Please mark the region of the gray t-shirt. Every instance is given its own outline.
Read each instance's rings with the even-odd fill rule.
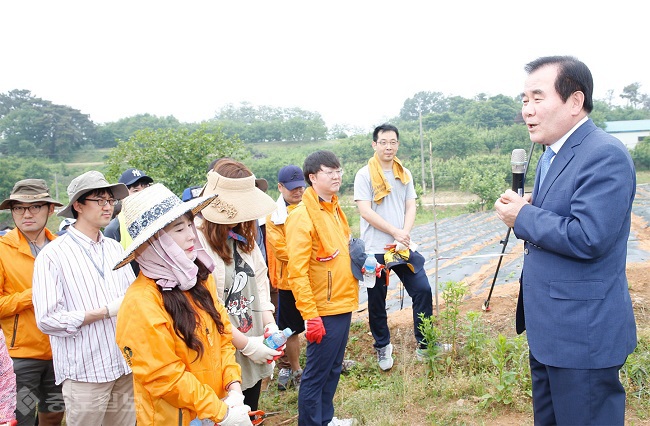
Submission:
[[[408,184],[403,184],[400,180],[396,179],[392,171],[384,171],[385,176],[391,186],[391,191],[383,200],[381,204],[377,204],[373,201],[374,197],[374,192],[372,188],[368,166],[366,165],[359,170],[355,176],[354,189],[354,201],[371,201],[371,208],[390,224],[401,229],[404,225],[406,201],[417,198],[413,183],[413,179],[410,171],[405,168],[406,173],[410,176],[410,180]],[[394,242],[394,238],[389,234],[383,232],[373,227],[364,219],[360,216],[360,237],[364,240],[367,253],[377,254],[386,252],[383,247]]]

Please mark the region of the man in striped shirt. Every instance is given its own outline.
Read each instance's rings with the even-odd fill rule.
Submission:
[[[109,184],[100,172],[91,171],[74,178],[67,189],[70,203],[57,215],[77,219],[66,234],[46,245],[36,258],[33,282],[33,301],[38,328],[50,336],[53,355],[56,383],[61,383],[66,409],[66,424],[70,426],[83,425],[134,425],[135,421],[131,370],[124,360],[115,341],[117,311],[128,286],[135,278],[130,266],[113,271],[112,267],[123,257],[123,249],[119,243],[103,236],[101,229],[110,222],[116,200],[126,197],[129,192],[124,184]]]

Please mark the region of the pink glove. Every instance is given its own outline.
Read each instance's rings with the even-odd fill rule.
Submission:
[[[327,334],[321,317],[320,316],[306,321],[306,338],[309,342],[321,343],[323,336]]]

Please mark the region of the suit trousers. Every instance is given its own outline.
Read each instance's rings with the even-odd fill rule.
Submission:
[[[306,364],[301,379],[298,399],[299,417],[298,422],[299,426],[325,426],[331,421],[334,415],[333,399],[339,381],[348,338],[352,313],[341,314],[321,317],[326,331],[320,344],[309,342],[306,349]]]
[[[534,421],[535,425],[624,425],[626,393],[619,379],[619,371],[622,365],[603,369],[570,369],[553,367],[541,363],[535,359],[533,355],[529,354],[532,382]]]
[[[412,300],[414,331],[414,335],[419,347],[425,348],[427,344],[423,342],[423,335],[419,329],[421,321],[418,314],[423,313],[426,318],[432,316],[433,306],[432,290],[424,268],[420,269],[417,273],[413,273],[407,265],[403,264],[391,268],[401,281]],[[376,280],[375,286],[367,289],[368,299],[369,326],[375,342],[373,346],[377,349],[387,346],[390,342],[390,333],[387,320],[386,304],[387,288],[387,272],[385,268]],[[377,262],[385,265],[384,254],[375,254]]]

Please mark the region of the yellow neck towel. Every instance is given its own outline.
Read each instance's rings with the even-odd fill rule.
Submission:
[[[305,190],[302,198],[302,202],[305,206],[315,228],[320,244],[317,254],[317,260],[325,262],[334,258],[340,253],[340,249],[335,247],[333,242],[332,233],[335,231],[328,228],[320,211],[322,207],[317,194],[311,186]],[[346,216],[341,209],[338,202],[338,197],[334,195],[331,202],[334,214],[338,217],[349,239],[350,231]]]
[[[374,195],[374,202],[377,204],[381,204],[383,198],[389,194],[391,190],[391,186],[385,176],[376,152],[373,157],[368,162],[369,172]],[[400,180],[403,184],[407,184],[410,180],[409,176],[398,157],[394,157],[392,167],[395,178]]]

